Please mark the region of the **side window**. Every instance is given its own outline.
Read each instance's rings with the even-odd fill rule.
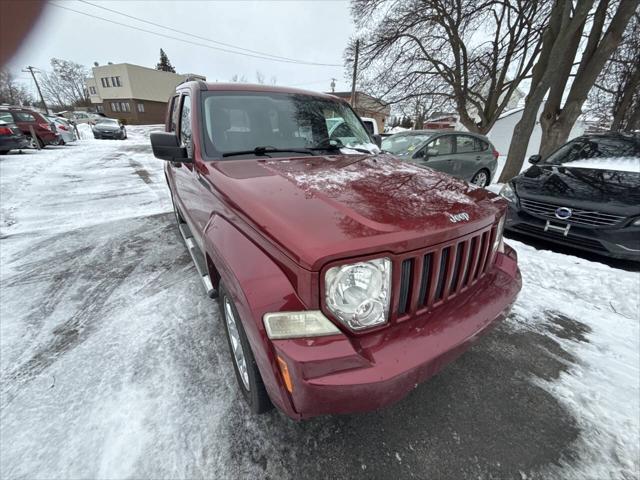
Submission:
[[[468,153],[478,151],[480,151],[480,146],[478,141],[474,137],[463,135],[456,135],[456,153]]]
[[[35,117],[31,114],[26,112],[13,112],[13,114],[16,119],[16,121],[25,122],[34,122],[36,121]]]
[[[180,117],[179,132],[179,137],[182,145],[186,147],[190,156],[192,156],[192,131],[191,112],[190,97],[186,95],[182,97],[182,105]]]
[[[171,104],[168,121],[169,125],[169,131],[174,132],[176,131],[177,123],[177,116],[179,95],[175,95],[171,100]]]
[[[453,153],[453,137],[450,135],[446,135],[437,138],[431,142],[427,146],[427,151],[431,150],[435,151],[433,155],[447,155]]]

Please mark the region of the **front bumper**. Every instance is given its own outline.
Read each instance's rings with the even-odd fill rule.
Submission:
[[[632,226],[625,222],[620,226],[592,228],[575,224],[571,225],[566,235],[558,230],[552,229],[544,230],[548,220],[538,218],[510,203],[507,219],[505,225],[505,230],[516,233],[537,238],[554,243],[613,258],[640,261],[640,226]],[[555,224],[560,224],[564,223],[558,220]]]
[[[343,334],[326,337],[272,341],[275,351],[287,364],[293,385],[291,399],[296,418],[307,418],[319,415],[354,413],[378,409],[400,400],[420,383],[431,377],[469,348],[479,337],[507,315],[521,287],[521,279],[514,252],[507,246],[507,254],[498,254],[495,267],[462,297],[458,297],[412,319],[361,337],[348,336]]]

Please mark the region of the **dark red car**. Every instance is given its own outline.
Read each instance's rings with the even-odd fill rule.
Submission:
[[[180,229],[209,295],[217,296],[239,386],[253,412],[263,412],[274,404],[293,419],[370,410],[396,402],[467,349],[477,338],[506,316],[522,285],[515,252],[501,241],[507,202],[491,193],[431,169],[409,164],[380,151],[349,104],[332,96],[276,87],[190,82],[179,85],[169,107],[166,131],[150,134],[155,156],[167,161],[165,171]],[[337,119],[342,122],[340,129],[330,129]]]
[[[59,134],[57,133],[55,125],[45,118],[43,115],[36,111],[20,107],[4,107],[0,109],[0,116],[12,115],[14,122],[23,133],[30,140],[30,145],[34,148],[38,147],[43,148],[47,145],[55,145],[59,143]],[[31,128],[33,128],[36,136],[32,138]]]

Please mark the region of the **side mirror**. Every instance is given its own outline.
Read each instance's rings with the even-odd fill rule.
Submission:
[[[121,130],[125,128],[124,124],[120,124],[120,128]]]
[[[376,145],[380,148],[381,148],[382,144],[382,139],[381,135],[377,134],[373,134],[372,137],[373,140]]]
[[[188,157],[187,149],[180,146],[178,137],[174,133],[168,132],[152,132],[150,135],[150,139],[153,153],[156,158],[167,161],[186,163],[192,163],[193,160]]]
[[[533,165],[534,165],[540,162],[542,158],[541,155],[537,154],[536,155],[532,155],[528,160],[529,163]]]

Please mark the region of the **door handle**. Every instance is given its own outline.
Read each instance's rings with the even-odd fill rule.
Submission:
[[[476,156],[476,160],[478,161],[482,158],[480,156]]]

